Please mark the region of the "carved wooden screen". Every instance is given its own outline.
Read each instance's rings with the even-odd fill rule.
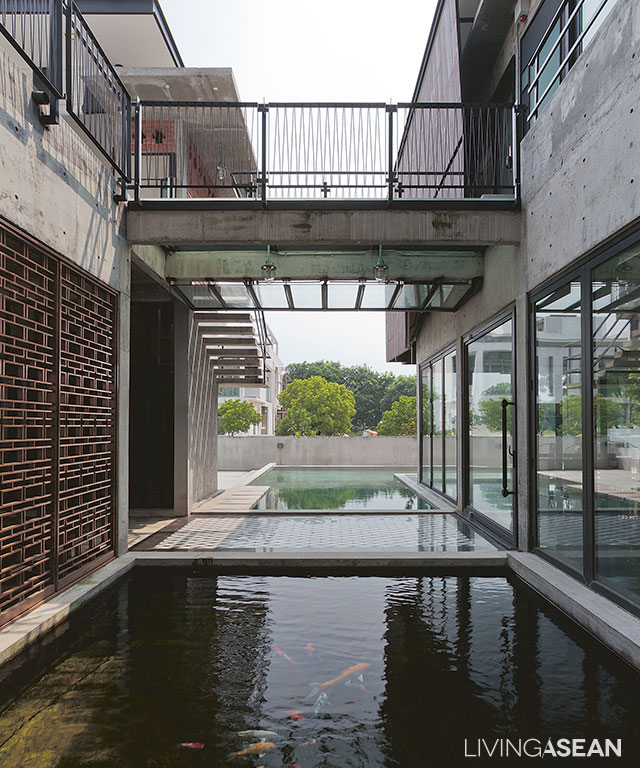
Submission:
[[[0,625],[112,556],[114,536],[115,446],[116,295],[103,285],[0,221],[0,500]]]

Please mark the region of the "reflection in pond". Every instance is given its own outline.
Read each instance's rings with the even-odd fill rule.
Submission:
[[[256,508],[286,510],[299,509],[358,509],[390,510],[429,509],[431,505],[419,498],[392,475],[398,472],[415,472],[415,468],[406,470],[385,468],[276,468],[259,477],[253,484],[272,486],[267,494],[261,499]]]
[[[502,577],[303,577],[216,576],[203,573],[146,570],[122,582],[70,620],[70,632],[28,653],[0,677],[3,709],[0,715],[0,764],[5,768],[33,766],[144,768],[154,766],[352,766],[452,766],[464,763],[464,738],[622,738],[626,755],[638,754],[638,675],[527,589]],[[35,681],[28,685],[23,672],[28,667]]]

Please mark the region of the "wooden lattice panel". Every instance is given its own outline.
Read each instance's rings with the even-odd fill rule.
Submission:
[[[58,554],[59,576],[62,583],[79,570],[113,550],[115,465],[115,357],[116,301],[114,295],[76,269],[62,264],[61,286],[60,423],[60,490]]]
[[[53,590],[53,505],[55,382],[56,288],[58,263],[55,259],[0,226],[0,497],[0,623],[24,609]]]
[[[0,220],[0,625],[84,574],[113,555],[115,516],[115,346],[117,335],[117,298],[106,287]]]

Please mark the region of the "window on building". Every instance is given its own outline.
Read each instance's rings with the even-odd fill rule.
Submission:
[[[220,387],[218,391],[218,398],[229,397],[240,397],[240,389],[237,387]]]
[[[525,112],[525,130],[535,121],[578,58],[584,48],[592,39],[617,0],[544,0],[524,34],[521,43],[521,99]]]
[[[419,430],[420,460],[420,482],[447,496],[455,501],[457,497],[457,425],[456,412],[457,360],[455,351],[451,351],[423,364],[420,368],[419,387],[419,400],[421,407]]]

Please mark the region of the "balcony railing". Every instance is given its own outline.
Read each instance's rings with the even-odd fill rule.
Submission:
[[[546,29],[539,32],[533,24],[530,33],[525,33],[522,43],[522,53],[521,98],[525,111],[525,131],[535,121],[582,52],[583,48],[595,37],[599,28],[615,4],[615,0],[562,0]]]
[[[137,104],[134,137],[134,184],[136,200],[167,198],[272,201],[323,201],[476,200],[494,198],[515,202],[518,197],[516,108],[505,105],[425,104],[421,103],[390,105],[380,103],[348,104],[145,102]]]
[[[125,87],[74,3],[66,3],[66,86],[67,110],[121,175],[128,179],[131,155],[130,147],[131,101]]]
[[[40,77],[43,83],[58,99],[63,97],[62,38],[62,0],[0,0],[0,31]]]
[[[42,88],[47,91],[47,99],[38,98],[38,104],[49,102],[57,117],[57,100],[66,99],[67,112],[83,132],[124,179],[129,180],[131,155],[130,145],[131,108],[130,99],[114,68],[104,53],[75,4],[69,0],[0,0],[0,31],[32,68],[35,74],[34,92]]]

